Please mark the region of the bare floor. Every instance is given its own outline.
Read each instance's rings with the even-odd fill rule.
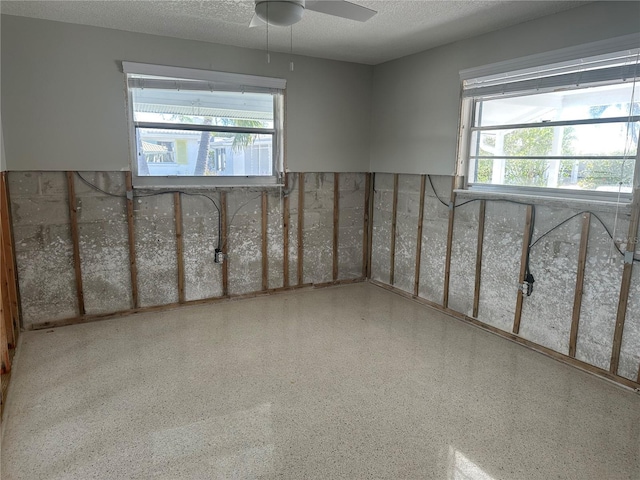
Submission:
[[[365,479],[369,478],[463,480],[568,479],[589,480],[640,479],[640,396],[369,284],[357,284],[136,316],[23,334],[10,389],[2,441],[2,479],[270,479]]]

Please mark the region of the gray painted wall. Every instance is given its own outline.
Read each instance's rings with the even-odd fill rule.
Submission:
[[[370,169],[375,172],[408,173],[421,173],[453,175],[455,166],[460,102],[460,70],[543,52],[624,35],[640,31],[640,2],[598,2],[487,34],[433,49],[376,66],[374,72],[372,111],[371,158]]]
[[[7,136],[5,144],[8,170],[96,170],[109,171],[129,169],[129,150],[124,81],[119,64],[121,60],[287,78],[287,122],[286,149],[288,168],[294,171],[352,172],[369,170],[370,109],[373,66],[295,56],[295,72],[289,72],[290,55],[272,54],[270,64],[266,64],[266,54],[261,51],[92,27],[3,15],[1,27],[2,85],[2,115]]]

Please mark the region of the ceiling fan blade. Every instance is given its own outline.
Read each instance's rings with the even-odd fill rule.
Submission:
[[[255,27],[259,27],[265,25],[265,22],[261,19],[255,14],[254,14],[250,22],[249,27],[251,28]]]
[[[357,21],[364,22],[368,20],[378,13],[377,12],[368,8],[347,1],[339,0],[307,0],[305,3],[305,9]]]

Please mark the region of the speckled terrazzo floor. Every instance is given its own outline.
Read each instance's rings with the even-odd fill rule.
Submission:
[[[368,284],[358,284],[122,318],[46,331],[24,332],[9,393],[2,443],[2,479],[273,479],[364,479],[369,478],[467,480],[558,479],[640,479],[640,396]]]

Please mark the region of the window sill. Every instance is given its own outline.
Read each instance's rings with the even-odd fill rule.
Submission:
[[[218,177],[211,176],[205,177],[190,177],[186,176],[182,177],[146,176],[134,176],[133,181],[133,187],[137,190],[186,190],[184,189],[197,190],[226,189],[243,188],[257,188],[262,189],[283,187],[282,179],[273,176],[257,177],[242,177],[238,176]]]
[[[584,198],[576,198],[541,195],[522,194],[518,193],[480,190],[474,190],[456,189],[454,191],[459,199],[480,199],[502,201],[513,201],[543,206],[581,210],[590,210],[600,212],[605,212],[618,213],[627,215],[631,215],[631,203],[627,198],[621,199],[619,204],[614,200],[604,200]]]

